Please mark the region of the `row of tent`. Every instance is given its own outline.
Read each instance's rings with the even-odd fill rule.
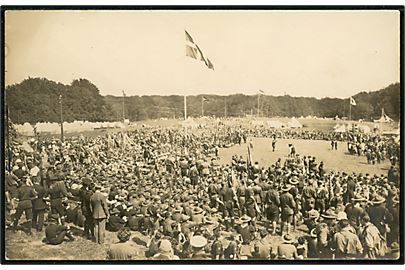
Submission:
[[[296,118],[292,118],[286,123],[284,123],[278,120],[269,120],[265,121],[255,120],[251,123],[255,126],[266,126],[270,128],[274,128],[278,129],[283,128],[302,128],[303,126]]]
[[[75,121],[70,123],[68,122],[64,122],[63,125],[64,132],[70,133],[79,132],[91,131],[95,129],[106,128],[125,128],[125,124],[121,122],[97,122],[79,121]],[[42,133],[53,134],[60,134],[61,131],[60,124],[58,123],[43,122],[32,125],[27,122],[21,125],[19,124],[13,125],[18,133],[25,136],[34,136],[36,132],[40,134]]]

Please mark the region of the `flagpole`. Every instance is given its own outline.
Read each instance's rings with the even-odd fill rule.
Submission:
[[[225,98],[225,119],[227,116],[227,108],[226,95]]]
[[[186,95],[184,95],[184,119],[187,120],[187,104]]]
[[[123,121],[125,124],[125,93],[123,90],[123,94],[122,107],[122,113]]]
[[[202,97],[201,100],[201,114],[203,118],[204,116],[204,97]]]
[[[60,117],[61,133],[61,143],[65,142],[64,141],[64,137],[63,122],[63,109],[62,100],[62,96],[60,93],[59,97],[60,109]]]

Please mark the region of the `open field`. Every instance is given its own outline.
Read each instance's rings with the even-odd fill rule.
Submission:
[[[260,166],[268,167],[276,162],[279,157],[284,161],[288,153],[288,144],[290,143],[294,144],[297,153],[301,156],[315,156],[318,163],[323,160],[325,171],[336,170],[344,171],[348,173],[354,172],[359,173],[365,173],[381,175],[382,174],[386,175],[390,165],[388,160],[376,165],[371,165],[367,164],[366,156],[355,156],[347,153],[347,146],[345,142],[339,142],[338,146],[338,150],[331,150],[330,143],[329,141],[319,140],[287,139],[278,139],[276,147],[276,151],[272,152],[271,143],[272,139],[266,138],[252,138],[254,147],[253,154],[253,160],[259,162]],[[243,156],[246,160],[247,156],[247,144],[242,144],[241,146],[235,145],[230,148],[221,148],[219,152],[221,164],[225,164],[230,163],[233,155]]]

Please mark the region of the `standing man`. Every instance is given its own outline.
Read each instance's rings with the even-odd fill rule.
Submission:
[[[22,176],[22,184],[17,190],[17,195],[16,197],[18,201],[13,227],[13,229],[14,233],[17,229],[18,224],[19,220],[21,217],[24,211],[25,215],[28,225],[28,235],[32,234],[31,230],[32,224],[32,199],[35,199],[37,194],[32,186],[28,186],[27,184],[28,178],[27,180],[27,175],[23,175],[25,176]]]
[[[91,180],[87,177],[83,179],[82,184],[82,188],[80,189],[80,193],[81,207],[82,213],[85,218],[84,227],[84,237],[90,240],[94,238],[94,229],[93,218],[91,210],[91,204],[90,199],[93,194],[92,185]]]
[[[277,139],[276,141],[276,137],[274,134],[272,142],[272,152],[275,152],[276,145]]]
[[[40,178],[34,178],[34,185],[33,187],[37,194],[37,198],[33,200],[32,199],[33,213],[33,222],[32,227],[36,229],[39,232],[41,232],[43,228],[44,222],[44,216],[46,207],[46,203],[43,198],[47,196],[47,192],[44,187],[40,184],[41,180]]]
[[[296,210],[296,203],[293,196],[289,192],[291,188],[290,184],[286,186],[282,187],[283,194],[280,195],[281,220],[281,235],[283,235],[284,229],[285,227],[286,229],[286,233],[289,234],[291,229],[291,224],[293,223],[295,208]]]
[[[106,221],[109,217],[109,213],[106,198],[101,192],[103,188],[102,186],[97,184],[95,187],[95,192],[90,198],[90,210],[91,210],[94,223],[94,227],[95,239],[97,243],[102,244],[104,243],[104,239],[105,231]]]

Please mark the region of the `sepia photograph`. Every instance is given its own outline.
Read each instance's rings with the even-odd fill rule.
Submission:
[[[401,164],[401,97],[403,89],[401,64],[403,7],[347,8],[191,8],[116,7],[92,8],[13,7],[2,6],[3,49],[2,122],[2,258],[2,264],[87,262],[110,263],[118,261],[129,263],[240,263],[370,263],[374,262],[403,263],[403,206]]]

